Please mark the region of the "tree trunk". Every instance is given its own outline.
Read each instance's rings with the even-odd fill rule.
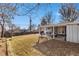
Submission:
[[[1,34],[1,38],[5,37],[4,36],[4,23],[1,27],[2,29]]]
[[[1,27],[2,29],[1,34],[1,38],[5,37],[4,36],[4,24],[5,22],[3,16],[4,14],[2,12],[2,23]]]

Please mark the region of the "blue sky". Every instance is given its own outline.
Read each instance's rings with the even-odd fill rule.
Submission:
[[[32,17],[32,23],[37,25],[40,24],[40,20],[42,16],[43,17],[46,13],[48,11],[52,11],[52,16],[54,19],[54,23],[58,23],[60,21],[59,10],[61,6],[61,4],[58,4],[54,3],[50,6],[48,6],[44,4],[42,4],[40,8],[38,8],[40,9],[36,11],[35,15],[30,16]],[[29,17],[27,16],[15,16],[14,21],[13,19],[13,23],[22,28],[28,28],[29,24]],[[78,6],[79,4],[76,4],[77,8],[79,8]]]

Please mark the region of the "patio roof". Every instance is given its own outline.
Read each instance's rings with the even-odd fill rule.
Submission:
[[[39,27],[54,27],[52,26],[56,27],[61,26],[72,25],[77,25],[75,24],[79,25],[79,22],[75,21],[76,22],[67,22],[55,24],[43,25]]]

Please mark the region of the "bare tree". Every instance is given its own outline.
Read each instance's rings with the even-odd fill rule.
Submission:
[[[41,20],[41,25],[47,25],[47,22],[45,18],[43,16]]]
[[[76,20],[77,20],[78,16],[78,11],[76,7],[75,8],[75,4],[62,4],[60,9],[59,12],[61,16],[62,21],[67,22],[72,22]]]
[[[47,19],[47,24],[51,24],[52,18],[52,11],[48,11],[45,17],[46,21]]]
[[[4,37],[4,35],[5,23],[9,23],[8,22],[12,17],[13,19],[13,12],[15,12],[15,6],[13,6],[10,4],[0,4],[0,23],[2,31],[1,32],[1,37]]]
[[[20,3],[22,4],[16,4],[18,3],[14,4],[9,3],[11,4],[7,3],[4,3],[0,4],[0,13],[1,17],[0,24],[2,29],[1,36],[2,38],[4,34],[3,35],[4,29],[5,22],[6,24],[8,20],[8,23],[9,23],[9,19],[10,20],[15,17],[12,16],[16,15],[21,16],[26,16],[24,15],[28,16],[29,14],[33,14],[34,11],[35,13],[36,8],[37,10],[40,4],[39,3],[37,4],[24,4]],[[6,19],[7,19],[7,20],[6,20]]]
[[[41,23],[41,25],[45,25],[53,23],[52,22],[52,13],[53,12],[49,11],[44,15],[46,16],[43,16],[41,20],[42,20]]]

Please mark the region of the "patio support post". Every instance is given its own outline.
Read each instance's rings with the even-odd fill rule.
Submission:
[[[39,36],[40,34],[40,26],[39,28]]]
[[[45,37],[46,35],[46,26],[44,29]]]
[[[54,33],[55,29],[54,31],[54,24],[53,26],[53,39],[55,39],[55,33],[54,35],[55,31]]]

